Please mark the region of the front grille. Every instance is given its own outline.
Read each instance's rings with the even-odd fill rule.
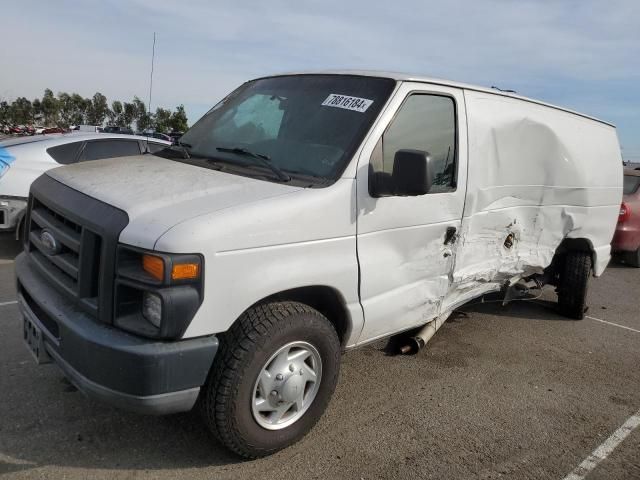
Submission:
[[[87,300],[83,303],[90,305],[97,305],[101,251],[101,237],[87,228],[73,221],[53,208],[34,198],[31,205],[28,241],[30,254],[33,260],[47,277],[70,296]],[[59,251],[51,253],[43,242],[42,235],[45,231],[52,235],[60,245]]]
[[[124,211],[73,189],[46,174],[37,178],[31,185],[29,205],[25,219],[25,249],[30,259],[42,274],[43,280],[51,284],[69,301],[102,323],[113,323],[115,259],[120,234],[128,223],[128,216]]]

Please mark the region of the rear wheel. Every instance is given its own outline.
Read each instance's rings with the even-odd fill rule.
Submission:
[[[206,422],[218,439],[228,448],[244,457],[253,458],[269,455],[298,441],[314,426],[328,405],[338,379],[340,356],[340,343],[333,325],[321,314],[307,305],[295,302],[275,302],[252,307],[220,338],[220,347],[204,390],[201,405]]]
[[[589,278],[591,274],[591,256],[589,252],[571,251],[566,254],[560,270],[560,276],[557,290],[558,294],[558,304],[560,313],[565,316],[578,320],[583,319],[587,308],[586,302]]]

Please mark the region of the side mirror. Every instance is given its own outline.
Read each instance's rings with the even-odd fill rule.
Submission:
[[[393,170],[391,177],[393,188],[393,194],[397,196],[418,196],[428,193],[433,183],[433,176],[430,153],[424,151],[403,149],[396,152],[394,158]]]

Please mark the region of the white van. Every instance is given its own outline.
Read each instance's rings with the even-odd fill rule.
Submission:
[[[27,215],[25,252],[16,259],[18,295],[27,343],[39,362],[54,361],[80,390],[99,400],[139,412],[161,414],[190,410],[198,399],[209,427],[227,447],[248,458],[266,455],[292,444],[312,428],[327,406],[338,378],[341,351],[420,327],[417,339],[424,343],[456,307],[488,292],[504,290],[524,279],[557,286],[560,313],[579,320],[584,316],[588,278],[602,274],[608,262],[622,195],[622,160],[614,126],[590,117],[508,93],[439,80],[385,73],[346,72],[272,76],[245,83],[213,108],[171,147],[159,153],[72,165],[48,171],[32,184]]]

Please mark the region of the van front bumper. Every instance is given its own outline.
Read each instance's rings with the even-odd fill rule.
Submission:
[[[36,355],[40,362],[52,359],[76,387],[88,396],[120,408],[141,413],[158,415],[187,411],[195,404],[200,388],[204,384],[218,348],[218,339],[214,336],[166,342],[147,339],[124,332],[110,325],[102,323],[87,314],[53,288],[43,277],[25,252],[16,257],[15,265],[17,278],[19,307],[25,322],[25,340],[29,332],[37,332],[38,341],[42,347]],[[33,337],[27,343],[34,354]]]

